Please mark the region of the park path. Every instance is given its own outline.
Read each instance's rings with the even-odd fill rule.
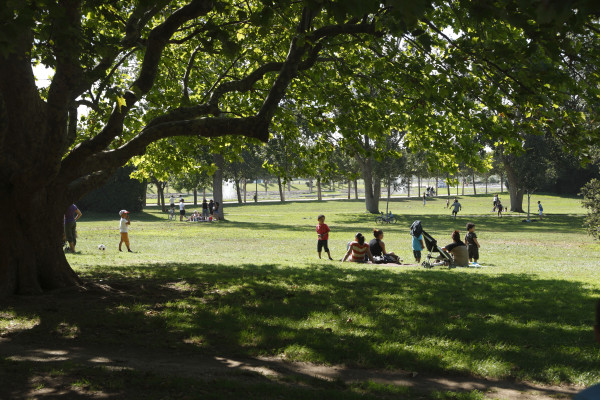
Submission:
[[[150,353],[147,349],[127,347],[56,346],[30,343],[19,343],[7,338],[0,338],[0,356],[16,361],[26,361],[42,363],[54,363],[69,362],[118,370],[129,369],[183,377],[208,378],[248,379],[249,374],[278,381],[291,377],[304,378],[298,381],[324,380],[348,383],[366,381],[410,387],[419,392],[427,393],[433,391],[466,391],[479,390],[491,399],[526,400],[546,400],[568,399],[581,388],[571,386],[546,386],[523,382],[479,379],[470,377],[446,376],[437,376],[398,370],[383,370],[347,368],[342,366],[328,366],[299,362],[289,362],[279,358],[267,357],[252,358],[210,357],[192,354],[175,350],[167,352],[159,351]],[[285,379],[288,384],[293,380]]]

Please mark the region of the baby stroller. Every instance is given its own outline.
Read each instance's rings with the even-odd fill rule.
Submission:
[[[424,231],[422,231],[423,238],[428,251],[427,260],[422,262],[422,266],[425,268],[431,268],[437,265],[447,265],[451,268],[455,268],[454,260],[451,254],[445,251],[438,245],[436,240],[431,235]],[[437,257],[435,256],[431,254],[436,252],[441,254]]]

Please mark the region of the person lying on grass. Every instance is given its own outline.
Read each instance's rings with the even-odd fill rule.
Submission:
[[[367,258],[373,263],[373,257],[370,250],[369,245],[365,243],[365,238],[360,232],[355,235],[355,240],[348,245],[348,250],[347,252],[341,261],[343,262],[347,260],[350,255],[349,261],[354,262],[367,262]]]

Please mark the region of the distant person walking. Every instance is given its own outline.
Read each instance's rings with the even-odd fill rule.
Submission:
[[[540,201],[538,201],[538,207],[540,220],[544,219],[543,218],[543,208]]]
[[[498,200],[496,204],[496,205],[498,216],[499,217],[501,218],[502,216],[502,212],[504,208],[500,200]]]
[[[462,207],[457,198],[455,198],[455,199],[451,207],[452,207],[452,214],[455,219],[456,217],[458,212],[462,210]]]
[[[71,204],[67,209],[64,215],[64,231],[66,240],[69,244],[69,248],[66,249],[67,252],[75,253],[75,249],[77,237],[76,228],[76,222],[82,215],[81,211],[79,210],[75,204]]]
[[[495,194],[493,200],[493,209],[492,211],[493,213],[496,209],[499,199],[498,194]]]
[[[427,205],[426,204],[426,194],[424,191],[423,196],[423,206]]]

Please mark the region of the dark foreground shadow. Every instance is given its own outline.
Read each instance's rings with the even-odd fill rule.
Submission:
[[[315,266],[306,268],[246,264],[241,266],[169,264],[161,267],[152,266],[127,269],[101,266],[89,277],[88,291],[66,291],[35,298],[18,297],[7,300],[3,306],[3,317],[40,320],[34,327],[2,332],[3,342],[26,349],[42,349],[46,346],[92,349],[97,357],[116,358],[114,352],[135,353],[138,357],[170,353],[203,358],[225,357],[234,359],[268,355],[355,368],[398,369],[426,374],[451,374],[466,377],[473,375],[555,383],[568,383],[580,376],[600,376],[598,353],[594,351],[591,329],[594,304],[600,293],[576,282],[542,279],[526,275],[481,276],[476,274],[456,274],[451,271],[431,270],[372,269],[356,267]],[[10,379],[31,389],[31,374],[39,373],[34,369]]]

